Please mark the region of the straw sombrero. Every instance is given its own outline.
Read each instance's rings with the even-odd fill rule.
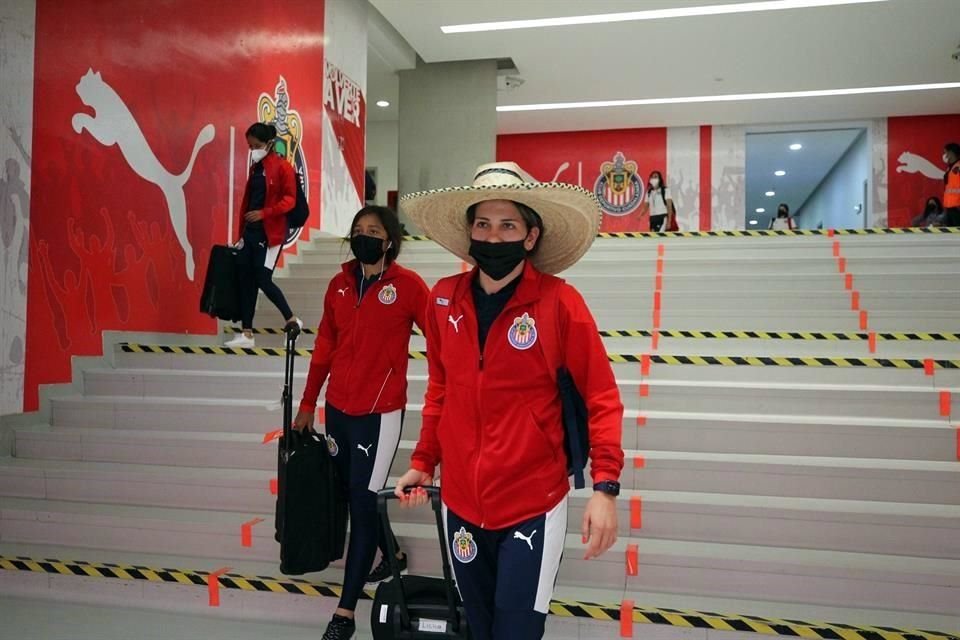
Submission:
[[[466,210],[473,204],[488,200],[508,200],[523,203],[538,213],[543,220],[544,232],[536,253],[531,259],[534,266],[542,272],[552,274],[558,273],[572,266],[586,253],[598,233],[602,217],[600,204],[592,193],[578,186],[554,182],[546,183],[537,182],[514,162],[498,162],[481,165],[476,171],[472,185],[417,192],[400,198],[400,207],[427,236],[466,262],[476,263],[469,255],[471,233],[466,218]]]

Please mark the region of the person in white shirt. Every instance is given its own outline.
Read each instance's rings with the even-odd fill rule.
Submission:
[[[771,230],[793,230],[795,227],[792,219],[789,214],[789,206],[785,203],[780,203],[778,207],[777,216],[772,219],[768,228]]]
[[[660,171],[652,171],[649,177],[647,188],[646,200],[650,217],[650,231],[667,231],[675,227],[676,210],[668,187],[666,186]]]

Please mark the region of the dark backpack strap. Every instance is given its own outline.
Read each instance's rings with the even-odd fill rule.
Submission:
[[[574,485],[577,489],[585,487],[584,469],[586,464],[586,453],[581,445],[580,429],[575,398],[577,394],[572,377],[564,365],[563,346],[564,342],[560,320],[560,292],[565,280],[549,275],[543,275],[541,290],[540,321],[542,330],[539,335],[549,369],[557,385],[562,405],[562,418],[566,442],[570,459],[568,463],[574,477]]]

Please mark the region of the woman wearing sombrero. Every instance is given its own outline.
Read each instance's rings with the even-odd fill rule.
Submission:
[[[472,186],[415,193],[400,200],[403,210],[430,238],[478,268],[440,280],[431,292],[426,317],[429,376],[419,440],[409,469],[398,482],[397,493],[407,507],[426,503],[426,492],[414,488],[407,497],[404,488],[432,484],[437,464],[443,467],[442,493],[449,550],[474,639],[541,638],[566,538],[569,483],[556,366],[568,368],[588,411],[591,470],[595,489],[585,508],[582,527],[587,559],[602,555],[616,541],[616,499],[623,462],[621,439],[623,404],[595,322],[580,293],[553,274],[572,266],[590,248],[599,228],[602,210],[592,193],[572,185],[536,182],[514,163],[494,163],[479,167]]]

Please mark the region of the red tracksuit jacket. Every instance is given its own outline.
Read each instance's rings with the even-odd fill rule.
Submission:
[[[269,246],[275,246],[285,241],[288,229],[286,215],[296,204],[296,185],[295,170],[286,159],[270,151],[262,161],[266,183],[266,195],[263,210],[263,223]],[[248,209],[249,182],[248,180],[239,214],[240,238],[246,223],[244,216]]]
[[[390,264],[358,304],[357,273],[358,262],[354,260],[342,265],[342,271],[332,278],[324,298],[324,308],[314,347],[307,382],[300,406],[301,410],[314,411],[321,388],[328,375],[330,379],[325,399],[344,413],[357,416],[375,413],[385,413],[404,408],[406,404],[408,351],[412,326],[414,322],[423,330],[428,287],[418,274],[395,263]]]
[[[447,506],[463,519],[489,529],[503,529],[550,511],[569,491],[559,393],[538,339],[518,336],[513,323],[527,313],[535,322],[539,315],[541,279],[546,277],[528,263],[515,293],[490,328],[481,360],[476,313],[470,286],[477,270],[446,279],[456,281],[453,296],[448,300],[431,291],[426,318],[429,377],[419,443],[412,457],[412,468],[432,474],[437,464],[442,464],[443,499]],[[624,462],[621,441],[623,408],[616,383],[594,320],[582,297],[571,285],[563,284],[560,291],[558,346],[588,409],[591,447],[591,468],[594,482],[618,479]],[[435,305],[446,307],[447,322],[439,326]],[[556,329],[537,325],[537,332]]]

